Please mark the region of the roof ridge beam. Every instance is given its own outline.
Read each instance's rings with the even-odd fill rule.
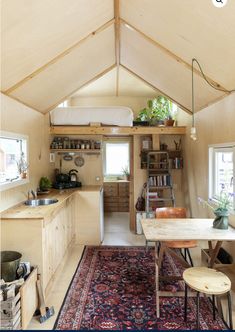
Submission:
[[[115,27],[115,55],[117,67],[116,76],[116,96],[120,95],[119,94],[119,74],[120,56],[120,1],[118,0],[114,0],[114,9]]]
[[[4,94],[8,95],[12,92],[31,79],[36,76],[48,67],[55,63],[78,47],[83,43],[106,29],[110,26],[115,22],[115,19],[113,18],[104,24],[94,31],[90,33],[80,40],[74,44],[45,64],[15,84],[3,92],[4,92]]]
[[[188,108],[184,106],[180,103],[171,97],[154,85],[146,80],[142,77],[133,71],[132,70],[121,63],[120,66],[122,67],[130,73],[142,81],[153,89],[159,92],[166,97],[176,104],[183,110],[189,114],[191,115],[193,113]]]
[[[132,25],[125,20],[121,18],[120,21],[121,23],[127,27],[129,26],[130,28],[139,34],[145,39],[147,40],[152,44],[160,49],[165,53],[176,61],[180,63],[185,66],[185,67],[191,71],[193,69],[192,68],[191,64],[190,64],[181,58],[155,40],[150,37],[137,28]],[[218,88],[220,88],[226,90],[228,90],[227,89],[206,75],[205,75],[208,80],[214,85]],[[198,69],[194,68],[194,73],[198,75],[203,78],[203,76],[201,72]]]

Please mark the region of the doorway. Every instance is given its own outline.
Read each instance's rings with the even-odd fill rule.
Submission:
[[[128,136],[129,137],[106,137],[103,142],[103,168],[104,172],[103,176],[104,186],[104,197],[105,233],[110,233],[118,235],[118,233],[130,233],[130,229],[132,200],[131,201],[132,193],[132,163],[131,159],[132,153],[132,138]]]

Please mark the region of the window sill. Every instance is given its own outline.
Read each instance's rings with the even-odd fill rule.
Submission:
[[[27,179],[18,179],[14,181],[2,184],[0,184],[0,192],[3,191],[13,188],[18,186],[23,185],[27,183],[29,183],[29,178],[25,178]]]

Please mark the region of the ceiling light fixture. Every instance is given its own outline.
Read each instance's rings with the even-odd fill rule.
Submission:
[[[225,92],[226,93],[230,93],[235,92],[235,89],[231,90],[224,89],[212,82],[210,82],[204,73],[202,69],[200,64],[196,58],[193,58],[192,60],[192,64],[191,68],[192,72],[192,125],[191,129],[190,134],[191,139],[195,141],[197,140],[197,133],[195,125],[195,104],[194,85],[194,63],[196,63],[197,64],[202,75],[202,77],[207,83],[209,85],[213,88],[219,91]]]

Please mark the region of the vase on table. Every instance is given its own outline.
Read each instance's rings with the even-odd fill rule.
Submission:
[[[214,220],[213,224],[213,228],[220,229],[224,229],[224,230],[228,229],[228,223],[229,211],[227,209],[223,209],[217,208],[219,209],[214,210],[214,213],[216,217]]]

